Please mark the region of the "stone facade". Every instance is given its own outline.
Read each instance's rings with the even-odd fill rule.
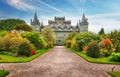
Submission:
[[[48,26],[50,26],[53,30],[55,32],[56,38],[56,44],[59,45],[63,45],[66,37],[69,33],[74,31],[79,32],[88,32],[88,24],[87,17],[86,19],[84,14],[83,14],[81,22],[80,20],[79,23],[78,22],[76,26],[72,26],[71,23],[70,19],[69,21],[68,19],[66,22],[65,17],[55,17],[54,20],[49,20],[48,22]],[[37,14],[35,13],[33,21],[32,20],[31,18],[31,25],[34,31],[42,31],[42,29],[46,26],[43,26],[43,24],[39,22],[38,17],[37,19]]]

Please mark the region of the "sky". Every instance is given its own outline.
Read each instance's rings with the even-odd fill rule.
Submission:
[[[0,0],[0,20],[10,18],[17,18],[25,20],[30,26],[30,19],[34,17],[34,13],[37,12],[38,18],[41,23],[42,21],[44,25],[46,25],[48,24],[48,20],[54,20],[54,18],[55,16],[60,17],[66,17],[66,20],[71,20],[72,24],[73,25],[75,26],[80,19],[81,21],[82,15],[84,12],[87,19],[88,17],[89,27],[89,31],[97,33],[99,32],[101,28],[104,28],[105,32],[107,33],[112,31],[116,29],[116,30],[120,30],[120,0]]]

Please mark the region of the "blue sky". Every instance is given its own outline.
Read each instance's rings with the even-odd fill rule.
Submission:
[[[32,19],[36,10],[38,17],[41,23],[43,21],[44,24],[47,25],[47,21],[49,20],[53,20],[54,18],[54,16],[59,16],[57,17],[63,16],[61,17],[65,16],[66,18],[66,20],[70,20],[72,21],[72,25],[76,25],[76,24],[81,18],[81,17],[84,12],[87,18],[88,18],[89,24],[89,31],[96,32],[96,33],[103,27],[105,30],[105,32],[109,32],[115,29],[120,30],[120,10],[119,6],[120,0],[0,0],[0,19],[13,18],[19,18],[24,20],[29,24],[31,17]]]

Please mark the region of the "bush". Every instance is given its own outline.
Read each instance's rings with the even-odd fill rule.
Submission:
[[[9,71],[4,70],[0,70],[0,77],[4,77],[9,74]]]
[[[22,37],[28,39],[33,45],[34,43],[34,46],[38,49],[43,49],[45,46],[45,41],[43,37],[40,33],[36,32],[23,32],[21,35]]]
[[[7,33],[7,31],[0,31],[0,37],[4,37]]]
[[[94,40],[98,42],[102,40],[101,39],[99,35],[89,32],[82,32],[78,34],[77,34],[75,38],[76,38],[76,43],[78,46],[80,50],[81,51],[82,51],[84,46],[87,46],[90,42],[94,41]]]
[[[78,41],[78,46],[80,51],[84,50],[83,49],[83,46],[85,46],[85,44],[83,40],[79,40],[81,41]]]
[[[71,40],[67,40],[66,43],[66,47],[69,48],[71,47]]]
[[[110,55],[110,60],[116,62],[120,62],[120,53],[112,53],[111,57]]]
[[[103,39],[101,43],[101,47],[102,51],[101,51],[104,56],[107,57],[111,55],[115,50],[114,45],[113,47],[112,41],[108,38],[104,38],[106,39]]]
[[[31,55],[32,47],[32,45],[28,42],[21,42],[21,43],[18,47],[18,55],[21,56],[27,56],[27,57]]]
[[[11,39],[16,36],[12,35],[14,34],[7,34],[7,35],[1,38],[0,39],[0,50],[3,51],[8,51],[9,52],[13,47],[14,49],[14,45],[13,41],[15,41]]]
[[[94,58],[98,58],[100,55],[100,49],[98,44],[96,43],[98,42],[92,41],[94,42],[90,42],[88,46],[87,53],[87,55]]]
[[[120,31],[114,30],[116,31],[114,31],[109,34],[108,35],[112,42],[114,47],[115,47],[115,52],[120,52]]]
[[[77,48],[76,39],[74,37],[71,41],[71,47],[72,49],[76,49]]]

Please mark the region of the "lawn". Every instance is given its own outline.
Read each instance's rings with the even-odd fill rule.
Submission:
[[[120,62],[111,62],[109,59],[111,58],[109,57],[96,58],[92,58],[88,56],[83,52],[77,51],[70,49],[71,51],[82,57],[89,62],[95,63],[106,64],[120,64]]]
[[[25,62],[29,62],[39,56],[48,51],[47,49],[45,50],[38,50],[36,55],[35,55],[28,57],[16,57],[8,55],[4,55],[0,54],[0,63],[16,63]]]
[[[0,77],[4,77],[9,74],[9,71],[1,70],[0,71]]]
[[[114,72],[108,72],[108,74],[112,75],[114,77],[120,77],[120,72],[112,71]]]

